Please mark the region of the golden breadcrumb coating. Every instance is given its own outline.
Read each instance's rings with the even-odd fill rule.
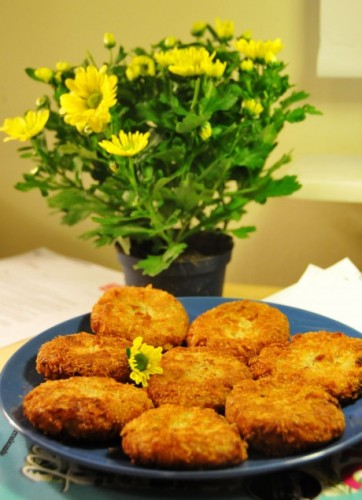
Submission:
[[[288,342],[290,334],[289,323],[286,315],[276,308],[264,303],[244,300],[223,303],[203,313],[192,322],[187,335],[187,345],[192,346],[206,346],[218,349],[223,352],[229,351],[244,361],[255,355],[266,345],[277,342]]]
[[[188,314],[180,301],[167,292],[150,286],[142,287],[125,286],[110,288],[104,293],[92,308],[91,317],[91,326],[93,331],[99,335],[109,334],[119,336],[131,341],[137,337],[141,336],[144,342],[155,347],[161,346],[165,350],[169,349],[174,346],[183,345],[189,325]]]
[[[362,338],[356,338],[350,337],[340,332],[317,331],[294,335],[289,344],[271,346],[264,348],[257,357],[250,360],[249,364],[254,377],[258,378],[270,375],[274,377],[285,378],[298,377],[309,383],[316,383],[325,388],[330,394],[334,396],[342,403],[358,398],[362,390]]]
[[[46,381],[30,391],[23,400],[23,409],[25,417],[30,421],[32,425],[44,433],[51,436],[78,441],[103,441],[117,437],[126,423],[154,406],[144,390],[131,385],[120,383],[111,378],[103,377],[72,377],[67,379]]]
[[[59,336],[43,344],[39,349],[36,360],[36,368],[39,373],[43,374],[45,378],[54,380],[74,376],[106,376],[111,377],[119,381],[125,382],[129,380],[130,371],[126,352],[126,348],[130,346],[130,342],[124,339],[112,336],[99,336],[84,332],[79,333]]]
[[[226,399],[225,414],[228,421],[236,424],[243,439],[247,441],[251,449],[260,451],[268,456],[279,457],[291,455],[320,447],[341,436],[345,428],[345,422],[344,415],[337,400],[321,387],[294,380],[290,381],[275,380],[269,377],[257,380],[246,380],[236,385]]]
[[[213,408],[217,411],[223,411],[226,397],[235,383],[251,376],[249,368],[232,354],[224,353],[205,347],[178,347],[170,350],[163,355],[160,365],[163,369],[163,374],[151,376],[148,386],[148,394],[156,407],[169,402],[183,406],[196,406]]]
[[[167,404],[158,408],[147,411],[126,425],[121,433],[123,450],[130,458],[133,463],[173,469],[213,469],[237,465],[247,459],[247,445],[240,437],[236,427],[229,424],[223,416],[217,414],[214,410],[196,407],[188,408],[175,405]]]

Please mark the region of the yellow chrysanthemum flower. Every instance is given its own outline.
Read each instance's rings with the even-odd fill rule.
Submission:
[[[129,365],[131,369],[131,373],[130,377],[136,384],[140,384],[144,387],[147,387],[150,376],[154,374],[163,374],[163,369],[159,366],[162,358],[162,347],[158,347],[156,348],[145,343],[143,343],[143,337],[138,337],[134,339],[132,347],[126,349]]]
[[[148,139],[150,135],[150,132],[142,133],[138,131],[134,133],[125,133],[122,129],[117,136],[112,134],[111,141],[107,140],[100,141],[99,145],[109,153],[114,155],[121,156],[126,156],[130,157],[136,155],[146,147],[148,143]]]
[[[234,35],[234,21],[222,20],[218,18],[215,21],[215,29],[218,36],[221,40],[230,40]]]
[[[263,59],[267,63],[276,61],[276,55],[283,47],[280,38],[273,40],[264,41],[248,40],[241,38],[235,42],[236,49],[244,54],[248,58],[253,59]]]
[[[245,99],[242,104],[242,108],[245,109],[251,114],[255,116],[259,116],[263,110],[264,109],[261,103],[258,101],[254,99]]]
[[[210,61],[212,60],[208,60],[201,63],[201,67],[205,75],[216,78],[220,78],[223,74],[225,70],[226,66],[226,62],[222,63],[219,59],[214,62]]]
[[[175,74],[182,76],[191,76],[200,75],[205,73],[205,65],[210,62],[212,62],[212,58],[209,53],[205,48],[201,47],[188,47],[190,48],[178,49],[174,50],[174,59],[173,63],[169,67],[169,71]]]
[[[151,57],[143,55],[133,57],[129,65],[126,70],[126,74],[127,78],[131,81],[141,76],[155,76],[155,65],[154,61]]]
[[[172,50],[155,54],[156,61],[163,66],[168,67],[169,71],[180,76],[196,76],[204,74],[211,76],[218,77],[222,75],[225,69],[226,65],[218,60],[214,62],[213,59],[216,54],[211,54],[203,47],[193,47],[181,48],[182,49],[176,48]]]
[[[117,78],[115,75],[107,75],[107,67],[103,66],[100,70],[93,66],[88,66],[87,68],[79,67],[76,72],[75,79],[66,79],[65,83],[70,92],[62,95],[60,99],[60,114],[64,115],[65,122],[76,127],[79,132],[83,132],[86,128],[94,132],[102,132],[111,119],[109,109],[116,104]]]
[[[17,117],[9,119],[5,119],[4,123],[0,130],[10,135],[3,140],[6,142],[12,140],[26,141],[40,133],[43,129],[49,117],[49,110],[47,109],[36,111],[28,111],[24,117]]]

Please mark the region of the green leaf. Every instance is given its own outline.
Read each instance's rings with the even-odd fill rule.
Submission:
[[[165,162],[177,162],[183,160],[185,156],[185,148],[181,146],[175,146],[170,148],[156,152],[153,156],[156,159],[158,159]]]
[[[33,176],[29,174],[25,174],[24,176],[25,182],[19,182],[15,184],[15,188],[20,191],[23,192],[27,192],[33,189],[39,189],[41,193],[44,197],[48,196],[49,190],[49,186],[47,181],[46,180],[42,181],[37,179]]]
[[[286,108],[290,106],[295,103],[305,99],[309,97],[309,94],[303,91],[299,91],[297,92],[293,92],[285,99],[281,101],[281,107]]]
[[[288,196],[302,187],[298,180],[296,176],[285,176],[280,179],[275,179],[269,178],[266,184],[260,189],[256,192],[255,197],[255,201],[259,203],[264,203],[268,197],[275,197]]]
[[[252,169],[257,169],[263,167],[265,161],[266,155],[263,149],[262,143],[261,145],[260,143],[259,148],[255,147],[255,149],[251,150],[248,148],[244,148],[234,152],[232,159],[235,166],[239,166],[248,167]]]
[[[224,156],[220,154],[218,158],[212,162],[202,170],[201,174],[197,178],[198,182],[213,182],[218,179],[224,179],[228,177],[228,171],[231,165],[231,159]]]
[[[293,123],[300,122],[304,120],[306,116],[305,110],[302,108],[297,108],[297,109],[290,111],[286,114],[286,121],[290,122],[288,123]]]
[[[239,238],[243,239],[248,237],[250,233],[256,231],[256,227],[254,226],[243,226],[239,228],[231,230],[231,233],[235,236]]]
[[[279,169],[284,165],[290,162],[291,162],[292,158],[291,153],[287,154],[285,154],[277,161],[270,167],[268,169],[268,173],[267,175],[269,176],[274,172]]]
[[[176,206],[183,212],[193,210],[198,204],[202,199],[195,188],[195,184],[190,184],[186,183],[182,184],[174,190],[174,197]]]
[[[81,157],[82,158],[92,160],[98,160],[97,153],[94,151],[89,150],[82,146],[77,146],[79,145],[72,143],[68,142],[58,147],[58,150],[61,155],[77,155]]]
[[[104,208],[102,204],[93,197],[84,191],[81,191],[75,188],[69,188],[71,189],[61,191],[49,198],[48,199],[48,204],[50,208],[54,208],[58,211],[63,212],[62,222],[68,225],[73,225],[87,218],[95,213],[101,212]]]
[[[285,120],[291,123],[293,123],[303,121],[306,117],[307,114],[317,115],[321,115],[322,113],[313,106],[309,105],[305,105],[305,106],[295,109],[286,113]]]
[[[205,103],[204,112],[213,115],[216,111],[226,111],[232,108],[240,98],[233,93],[229,92],[224,94],[218,95],[209,99],[204,99],[201,104]]]
[[[278,128],[273,123],[269,124],[263,129],[261,137],[263,142],[269,144],[274,144],[277,138],[278,134]]]
[[[204,114],[200,116],[193,113],[189,113],[181,122],[177,123],[176,127],[176,131],[181,134],[188,133],[195,129],[200,127],[201,126],[207,121],[209,120],[210,116],[209,114]]]
[[[314,106],[306,104],[304,107],[306,113],[313,115],[323,115],[323,113]]]
[[[35,75],[35,69],[31,68],[27,67],[29,68],[25,68],[25,71],[28,76],[34,80],[40,82],[44,83],[44,81],[39,78]]]
[[[166,250],[164,254],[158,255],[153,255],[149,256],[145,259],[141,260],[134,268],[142,270],[144,274],[151,276],[155,276],[169,267],[175,259],[181,255],[187,246],[185,243],[180,243],[178,244],[173,244]]]

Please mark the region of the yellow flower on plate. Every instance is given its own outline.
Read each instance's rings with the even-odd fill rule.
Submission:
[[[144,149],[147,145],[150,132],[142,133],[138,131],[134,133],[125,133],[122,129],[118,135],[118,136],[112,134],[111,141],[107,140],[100,141],[99,145],[109,153],[114,155],[121,156],[127,156],[129,157],[134,156]]]
[[[131,373],[130,377],[136,384],[140,384],[144,387],[147,387],[150,376],[154,374],[163,374],[163,369],[159,366],[162,358],[162,347],[158,347],[156,348],[145,343],[143,343],[143,337],[136,337],[133,342],[132,347],[126,349],[129,365],[131,369]]]
[[[116,75],[107,75],[107,66],[103,65],[99,71],[95,66],[81,67],[77,68],[75,77],[74,79],[68,78],[65,83],[70,92],[63,94],[60,98],[60,114],[64,116],[64,121],[69,124],[75,126],[80,133],[85,131],[102,132],[111,119],[109,109],[116,104],[117,79]]]
[[[28,111],[24,117],[18,117],[5,119],[4,123],[0,130],[8,134],[4,141],[5,142],[12,140],[26,141],[40,133],[43,129],[49,117],[49,110],[47,109],[36,111]]]

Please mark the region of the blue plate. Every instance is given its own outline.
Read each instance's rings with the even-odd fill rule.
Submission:
[[[22,411],[22,397],[44,380],[35,370],[35,361],[38,350],[43,343],[59,335],[91,330],[89,325],[90,315],[86,314],[61,323],[32,338],[12,356],[3,369],[0,379],[0,401],[4,412],[11,425],[32,442],[51,452],[71,461],[96,469],[125,475],[160,479],[199,480],[230,479],[272,472],[303,465],[326,457],[352,445],[362,439],[362,398],[344,409],[346,420],[346,429],[344,435],[338,440],[319,450],[286,458],[269,458],[253,456],[239,466],[209,471],[179,471],[149,468],[133,465],[120,449],[72,445],[67,444],[45,436],[36,430],[25,418]],[[321,330],[332,331],[341,331],[352,337],[362,337],[358,332],[341,323],[320,315],[296,308],[271,304],[278,308],[288,316],[292,334]],[[224,302],[237,299],[194,297],[180,298],[186,308],[191,321],[201,313]]]

